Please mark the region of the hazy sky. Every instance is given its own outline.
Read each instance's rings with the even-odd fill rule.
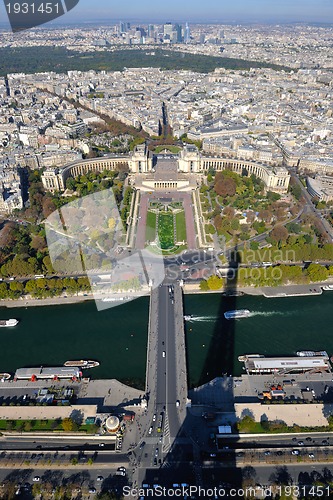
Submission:
[[[79,4],[69,13],[61,19],[62,22],[101,21],[107,22],[116,20],[161,21],[176,21],[203,22],[207,21],[232,22],[285,22],[296,21],[333,23],[333,0],[163,0],[129,0],[125,1],[113,0],[80,0]],[[0,12],[0,21],[5,21],[7,16],[4,12],[3,4],[0,0],[1,7]]]
[[[163,0],[129,0],[125,1],[113,0],[80,0],[79,4],[70,16],[72,20],[73,17],[91,19],[95,18],[126,19],[159,20],[164,21],[164,19],[198,21],[224,20],[231,21],[318,21],[333,22],[333,0]]]

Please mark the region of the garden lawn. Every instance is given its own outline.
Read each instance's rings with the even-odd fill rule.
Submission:
[[[151,242],[155,240],[156,232],[156,214],[152,212],[148,211],[147,213],[146,232],[146,241],[150,241]]]
[[[166,250],[174,247],[174,225],[173,214],[169,213],[160,213],[158,217],[158,234],[160,242],[160,246],[162,250]]]
[[[176,229],[177,241],[186,241],[187,238],[186,233],[186,224],[185,213],[186,212],[182,211],[178,213],[177,213],[175,217],[176,219]]]

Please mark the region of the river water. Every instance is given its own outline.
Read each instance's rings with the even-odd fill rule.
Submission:
[[[268,299],[258,296],[247,296],[225,299],[219,294],[185,295],[185,313],[194,317],[186,323],[188,366],[191,387],[224,373],[242,374],[242,364],[237,359],[240,354],[253,353],[268,355],[282,355],[291,354],[298,350],[325,350],[331,355],[333,351],[333,292],[324,292],[322,296]],[[19,367],[30,366],[62,365],[66,360],[91,359],[100,361],[100,366],[85,373],[94,378],[115,378],[143,389],[145,374],[149,298],[143,297],[134,301],[98,313],[93,301],[74,305],[0,310],[0,318],[15,317],[21,321],[16,328],[1,329],[0,372],[8,371],[12,373]],[[251,317],[233,321],[224,320],[223,311],[244,308],[251,310]]]

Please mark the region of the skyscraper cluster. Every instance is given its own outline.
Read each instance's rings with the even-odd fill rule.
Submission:
[[[115,27],[115,32],[121,37],[125,39],[127,43],[140,43],[153,42],[170,44],[183,43],[189,43],[191,38],[189,26],[187,22],[185,27],[178,23],[166,22],[161,26],[157,26],[150,24],[144,28],[140,26],[135,27],[131,27],[130,23],[120,21],[118,26]]]

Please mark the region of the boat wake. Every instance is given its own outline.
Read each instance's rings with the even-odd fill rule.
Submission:
[[[186,317],[185,320],[188,322],[214,322],[218,319],[214,316],[193,316],[191,315],[190,317]]]
[[[258,316],[268,317],[273,316],[285,316],[289,314],[281,311],[265,311],[267,312],[259,311],[251,311],[249,315],[249,317]]]
[[[259,316],[263,317],[280,316],[287,316],[292,314],[292,312],[274,311],[250,311],[247,317],[254,317]],[[216,322],[218,318],[214,316],[197,316],[193,315],[187,316],[187,315],[183,317],[185,321],[190,323],[193,322]]]

